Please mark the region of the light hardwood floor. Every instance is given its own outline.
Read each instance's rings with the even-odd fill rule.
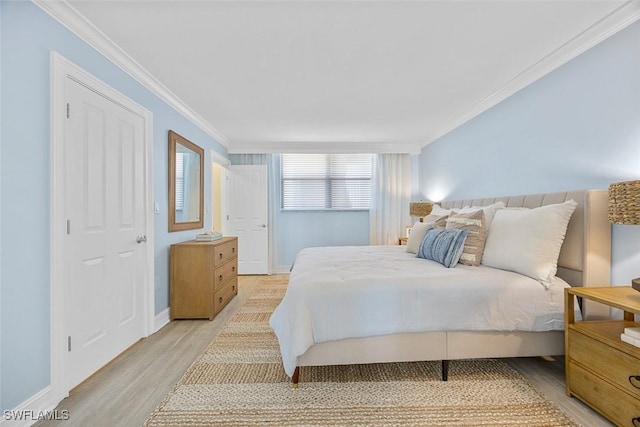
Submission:
[[[225,323],[244,303],[252,293],[261,276],[241,276],[239,280],[239,293],[213,321],[203,320],[187,320],[173,321],[156,333],[145,339],[141,340],[72,391],[69,397],[63,400],[56,409],[69,411],[70,419],[65,421],[40,421],[37,426],[61,425],[66,427],[77,426],[141,426],[156,407],[179,380],[187,369],[204,348],[220,331]],[[590,427],[613,426],[606,420],[576,399],[566,397],[564,382],[564,359],[550,360],[539,358],[508,359],[510,364],[532,382],[548,399],[582,425]]]

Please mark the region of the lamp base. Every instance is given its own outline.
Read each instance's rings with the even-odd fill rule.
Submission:
[[[635,290],[640,291],[640,278],[637,278],[632,280],[632,286]]]

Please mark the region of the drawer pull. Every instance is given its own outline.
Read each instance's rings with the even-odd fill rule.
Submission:
[[[628,379],[632,386],[638,389],[640,389],[640,375],[630,375]],[[640,422],[640,417],[639,420]]]
[[[223,254],[221,252],[219,255],[220,260],[221,259],[223,258]]]
[[[219,303],[221,304],[223,302],[223,298],[221,297],[219,297]]]
[[[223,275],[219,275],[219,281],[221,281],[222,283],[223,279]]]
[[[235,247],[232,248],[232,253],[235,253]]]
[[[235,291],[235,285],[232,285],[232,291]]]
[[[634,427],[640,427],[640,417],[634,417],[636,418],[632,418],[632,423]]]
[[[235,266],[232,267],[232,272],[235,272]]]

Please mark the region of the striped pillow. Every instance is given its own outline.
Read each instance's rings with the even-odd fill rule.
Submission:
[[[482,209],[466,213],[451,213],[447,221],[446,230],[452,230],[459,229],[468,230],[468,235],[464,245],[464,249],[459,261],[462,264],[472,266],[479,266],[481,262],[483,252],[485,245],[487,234],[484,211]]]
[[[448,268],[454,267],[458,262],[464,248],[464,244],[469,230],[447,230],[429,229],[426,233],[421,243],[417,253],[417,257],[435,261],[443,265]]]

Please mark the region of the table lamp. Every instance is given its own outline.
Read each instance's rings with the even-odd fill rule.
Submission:
[[[417,202],[410,202],[410,210],[409,214],[413,217],[419,217],[420,222],[423,222],[423,218],[431,213],[432,207],[432,203],[423,201]]]
[[[609,186],[608,203],[608,218],[610,223],[636,225],[640,224],[640,179],[633,181],[629,181],[614,183]],[[632,287],[640,292],[640,278],[636,278],[632,280]]]

